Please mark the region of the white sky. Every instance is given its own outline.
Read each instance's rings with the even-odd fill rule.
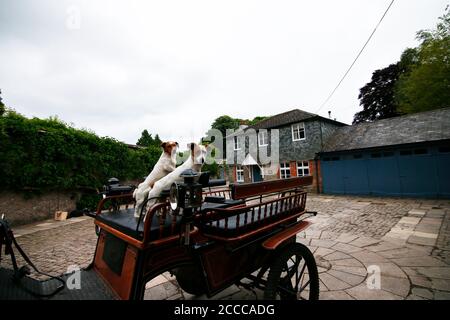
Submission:
[[[55,115],[79,128],[87,128],[102,136],[110,136],[128,143],[135,143],[143,129],[159,134],[163,140],[176,140],[183,144],[198,140],[208,129],[215,118],[223,114],[241,118],[252,118],[259,115],[271,115],[297,108],[315,113],[337,83],[366,40],[391,0],[293,1],[231,0],[147,1],[43,1],[1,0],[0,5],[0,86],[4,103],[27,116],[47,117]],[[360,110],[358,97],[359,89],[370,80],[372,72],[397,61],[405,48],[416,46],[415,33],[421,29],[434,28],[449,0],[396,0],[393,6],[357,63],[333,97],[319,114],[326,116],[329,109],[339,121],[351,123],[354,113]],[[80,14],[79,29],[76,20],[77,10]]]

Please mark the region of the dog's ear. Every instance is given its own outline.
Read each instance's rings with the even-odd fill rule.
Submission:
[[[167,144],[167,142],[162,142],[160,146],[161,146],[164,150]]]
[[[189,148],[191,156],[193,157],[194,155],[195,143],[188,143],[187,147]]]

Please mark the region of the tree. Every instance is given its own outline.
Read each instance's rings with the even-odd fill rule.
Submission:
[[[220,130],[223,136],[225,137],[226,133],[226,129],[234,129],[234,130],[238,128],[240,123],[240,119],[236,119],[231,117],[227,115],[223,115],[215,119],[211,126],[211,128],[215,129]]]
[[[249,125],[255,125],[261,121],[266,119],[270,117],[264,116],[256,116],[254,119],[249,121]]]
[[[5,106],[2,101],[1,92],[1,88],[0,91],[0,116],[2,116],[4,114],[5,110]]]
[[[375,71],[370,82],[360,89],[359,99],[363,110],[355,114],[353,123],[377,120],[396,116],[407,113],[412,113],[450,106],[450,13],[447,6],[446,13],[438,19],[440,20],[435,29],[418,31],[416,36],[421,42],[417,48],[408,48],[402,54],[400,61],[385,68]]]
[[[239,128],[239,125],[245,124],[251,126],[256,124],[259,122],[268,118],[267,116],[257,116],[252,120],[236,118],[233,118],[227,115],[222,115],[214,120],[213,125],[212,123],[211,128],[216,129],[221,131],[225,137],[226,129],[233,129],[235,130]]]
[[[438,18],[439,21],[435,29],[420,30],[416,34],[417,39],[422,41],[422,44],[426,43],[430,41],[447,39],[450,35],[450,6],[447,6],[445,10],[446,11],[443,16]]]
[[[399,106],[400,111],[406,113],[412,113],[436,109],[450,106],[450,13],[447,7],[447,11],[443,16],[439,18],[440,21],[434,30],[422,30],[417,33],[417,39],[421,41],[420,45],[417,49],[416,58],[417,60],[410,72],[405,74],[400,77],[396,86],[396,102]]]
[[[395,85],[400,75],[404,68],[402,68],[400,62],[398,62],[383,69],[377,70],[372,75],[371,81],[361,88],[358,98],[360,101],[360,105],[363,106],[363,110],[355,114],[354,117],[353,124],[357,123],[382,119],[398,116],[397,106],[394,97],[394,91]]]
[[[154,140],[154,145],[159,147],[162,143],[162,142],[158,134],[156,134]]]
[[[141,136],[138,140],[136,144],[140,146],[147,147],[158,147],[160,146],[162,142],[159,137],[157,133],[154,139],[151,134],[150,135],[146,128],[141,134]]]

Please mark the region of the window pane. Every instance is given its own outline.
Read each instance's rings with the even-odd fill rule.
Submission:
[[[243,182],[244,180],[244,174],[243,170],[244,171],[242,167],[237,167],[236,170],[236,177],[238,182]]]
[[[304,175],[309,175],[309,169],[304,169],[304,171],[303,169]]]
[[[299,133],[300,139],[304,139],[305,137],[305,132],[303,128],[302,131],[301,129]]]
[[[283,179],[289,178],[290,176],[290,168],[289,163],[283,162],[281,163],[280,164],[280,177]]]
[[[301,124],[295,124],[297,125],[292,125],[293,139],[296,140],[300,140],[302,138],[301,135],[301,130],[303,130],[301,126],[299,125]],[[304,132],[303,135],[304,137]]]

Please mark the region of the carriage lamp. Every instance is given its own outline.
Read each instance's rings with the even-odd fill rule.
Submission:
[[[170,189],[170,194],[169,199],[172,210],[183,209],[183,215],[187,215],[192,214],[193,209],[200,207],[202,203],[202,184],[197,182],[199,176],[199,173],[191,169],[187,169],[181,173],[180,177],[184,179],[183,183],[173,183]]]
[[[200,207],[202,203],[202,184],[198,183],[199,173],[191,169],[187,169],[181,173],[180,177],[184,179],[183,183],[173,183],[170,189],[169,201],[172,209],[175,212],[180,209],[182,221],[185,225],[184,240],[184,245],[189,245],[190,241],[190,237],[191,225],[193,221],[193,214],[196,208]]]

